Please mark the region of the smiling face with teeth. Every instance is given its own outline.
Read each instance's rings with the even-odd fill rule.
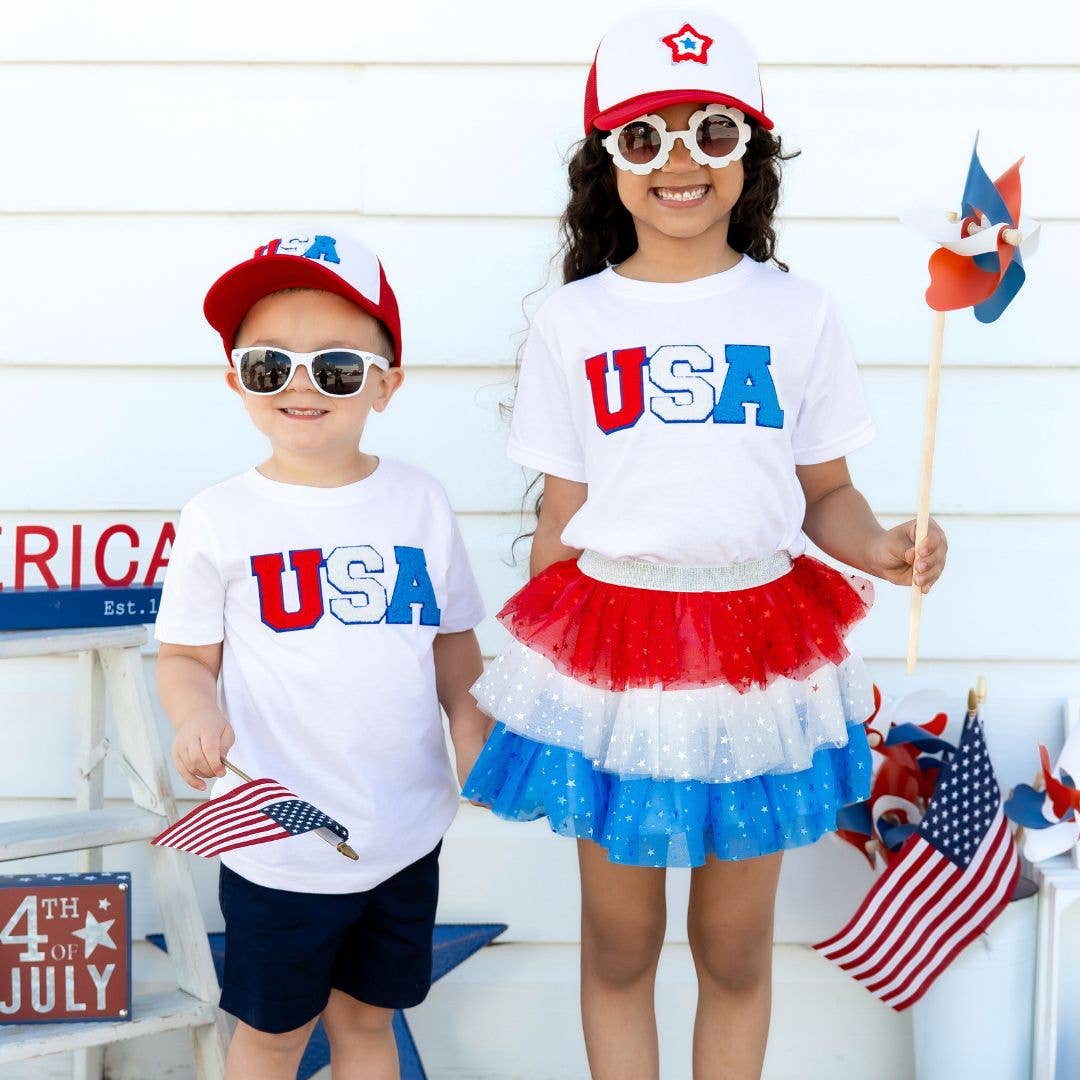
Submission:
[[[267,397],[245,392],[231,366],[226,373],[227,384],[240,397],[254,425],[269,439],[274,453],[260,471],[274,479],[318,486],[336,486],[362,478],[376,468],[376,459],[359,451],[359,444],[369,413],[383,411],[404,378],[399,366],[385,372],[372,365],[360,394],[351,397],[333,398],[317,391],[303,368],[297,368],[285,390]],[[236,334],[236,347],[277,347],[299,353],[334,348],[349,348],[391,356],[387,337],[378,321],[354,304],[336,294],[310,289],[290,289],[263,297],[249,310]]]
[[[676,140],[666,163],[646,175],[640,175],[621,169],[613,169],[619,198],[633,218],[639,250],[621,264],[620,270],[634,276],[651,264],[679,264],[706,273],[722,269],[738,260],[738,254],[728,246],[727,235],[731,212],[743,191],[744,173],[743,162],[737,159],[719,168],[697,164],[681,140]],[[707,103],[678,104],[655,110],[664,120],[669,130],[685,130],[691,116]]]

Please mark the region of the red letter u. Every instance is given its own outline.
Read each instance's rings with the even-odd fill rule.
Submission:
[[[610,411],[606,386],[607,354],[599,354],[585,361],[586,375],[590,384],[595,415],[598,426],[606,433],[633,426],[642,415],[644,407],[644,383],[643,368],[646,362],[645,348],[617,349],[613,354],[613,361],[619,377],[620,408],[614,412]]]
[[[284,559],[280,553],[256,555],[251,558],[252,572],[258,582],[262,622],[279,632],[310,628],[316,625],[324,613],[320,576],[320,569],[323,559],[321,549],[305,549],[289,552],[290,564],[296,575],[300,607],[294,612],[286,612],[284,605],[282,578]]]

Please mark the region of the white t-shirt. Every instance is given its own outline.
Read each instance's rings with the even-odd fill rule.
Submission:
[[[588,484],[588,498],[561,535],[565,544],[614,557],[634,557],[678,564],[719,565],[766,557],[784,549],[796,556],[806,548],[802,525],[806,504],[794,467],[839,458],[871,441],[874,433],[850,345],[830,301],[818,286],[745,256],[728,271],[682,283],[653,283],[621,277],[612,268],[558,289],[539,309],[524,350],[511,427],[509,457],[528,468]]]
[[[315,488],[272,481],[253,469],[200,492],[183,508],[164,583],[155,634],[160,641],[185,645],[223,643],[222,676],[224,707],[237,738],[228,758],[251,777],[271,777],[346,826],[360,861],[349,862],[313,832],[223,854],[222,863],[257,884],[294,891],[337,893],[368,890],[433,849],[453,819],[460,798],[447,755],[435,682],[433,644],[436,633],[471,630],[483,617],[482,603],[446,492],[432,476],[409,465],[384,458],[365,480],[335,488]],[[212,795],[221,795],[242,783],[231,773],[214,783]]]

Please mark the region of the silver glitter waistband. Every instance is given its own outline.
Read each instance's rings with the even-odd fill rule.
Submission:
[[[612,584],[646,589],[683,592],[726,592],[758,587],[784,576],[792,567],[791,555],[782,551],[762,560],[751,560],[728,565],[700,566],[667,564],[632,558],[610,558],[586,549],[576,562],[582,573],[597,580]]]

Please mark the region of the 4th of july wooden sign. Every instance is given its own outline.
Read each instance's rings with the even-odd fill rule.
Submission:
[[[71,1021],[129,1020],[131,1016],[130,923],[130,874],[122,871],[78,874],[8,875],[0,877],[0,1023],[38,1023]]]

